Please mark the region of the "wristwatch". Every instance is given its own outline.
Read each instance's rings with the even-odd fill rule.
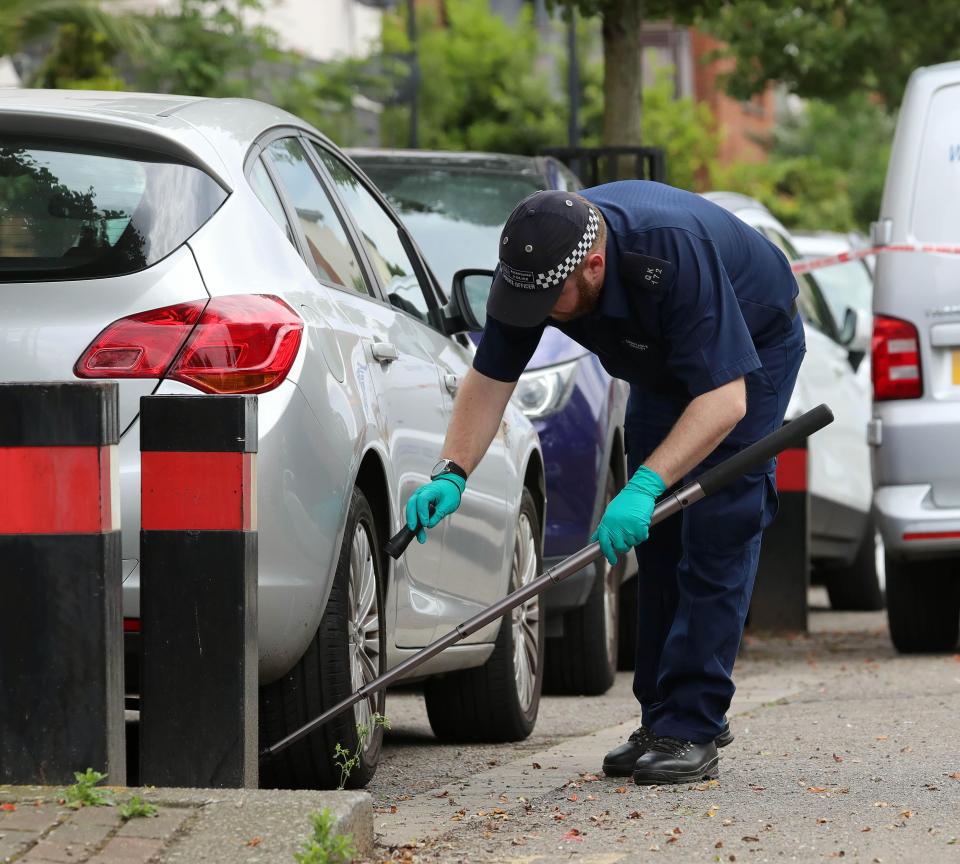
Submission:
[[[467,478],[467,474],[463,468],[451,460],[447,459],[441,459],[433,468],[431,474],[431,480],[437,479],[441,475],[450,473],[458,476],[466,482]]]

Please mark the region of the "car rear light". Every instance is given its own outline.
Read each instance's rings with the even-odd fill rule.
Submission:
[[[181,349],[203,311],[206,301],[200,300],[144,312],[118,320],[102,331],[77,362],[74,371],[79,378],[158,378],[164,375]]]
[[[291,307],[278,297],[267,295],[235,295],[173,306],[122,319],[107,327],[77,362],[75,372],[81,378],[124,378],[165,377],[185,383],[207,393],[229,394],[266,392],[279,385],[289,372],[296,357],[302,336],[303,324]],[[170,326],[170,320],[180,321],[177,327]]]
[[[872,342],[871,367],[875,401],[914,398],[922,397],[922,386],[918,332],[916,327],[907,321],[875,314]]]

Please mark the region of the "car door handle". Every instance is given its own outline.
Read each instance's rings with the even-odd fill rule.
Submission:
[[[447,390],[451,395],[455,395],[459,387],[460,381],[459,376],[449,373],[444,375],[444,384]]]
[[[373,342],[371,345],[371,353],[374,359],[382,363],[390,363],[397,360],[399,355],[396,347],[392,343],[386,342]]]

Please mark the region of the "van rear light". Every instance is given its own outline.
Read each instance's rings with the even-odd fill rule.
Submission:
[[[303,330],[302,320],[282,299],[270,295],[234,295],[168,307],[122,319],[107,327],[77,362],[74,373],[83,378],[168,378],[188,384],[206,393],[229,394],[266,392],[279,385],[289,373],[298,352]],[[180,322],[175,328],[170,321]]]
[[[916,327],[907,321],[875,314],[874,321],[871,364],[874,395],[876,401],[921,397],[922,387],[918,332]]]

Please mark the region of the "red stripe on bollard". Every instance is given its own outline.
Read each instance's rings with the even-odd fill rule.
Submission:
[[[777,458],[776,481],[778,492],[802,492],[807,490],[807,450],[798,448],[783,451]]]
[[[141,473],[142,493],[141,530],[171,531],[212,530],[248,531],[256,529],[254,489],[251,480],[254,469],[255,454],[239,452],[178,452],[144,451],[141,455]]]
[[[0,523],[2,534],[85,534],[113,531],[113,512],[111,470],[112,447],[41,446],[37,447],[0,447]]]

